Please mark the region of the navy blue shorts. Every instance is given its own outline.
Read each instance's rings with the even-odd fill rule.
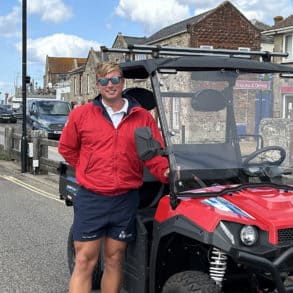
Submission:
[[[73,235],[73,239],[77,241],[89,241],[98,239],[102,237],[108,237],[117,240],[127,242],[134,241],[136,234],[136,214],[139,201],[139,195],[138,190],[132,190],[124,194],[116,196],[110,196],[100,195],[81,187],[79,188],[73,202],[74,208]]]

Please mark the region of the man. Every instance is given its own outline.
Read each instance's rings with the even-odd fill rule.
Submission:
[[[122,264],[127,243],[135,238],[135,226],[136,210],[139,202],[138,189],[142,185],[143,166],[138,157],[135,145],[134,132],[136,128],[146,126],[150,127],[154,136],[163,145],[162,137],[154,119],[148,111],[144,109],[132,98],[122,96],[124,81],[121,68],[118,63],[110,62],[100,63],[97,69],[97,86],[99,90],[99,96],[92,102],[76,108],[70,113],[67,124],[63,130],[59,143],[59,152],[71,166],[75,168],[77,181],[80,187],[74,200],[73,236],[76,255],[75,266],[69,285],[69,293],[87,293],[91,292],[92,273],[97,262],[102,239],[104,238],[104,270],[101,285],[102,293],[119,293],[122,281]],[[151,173],[164,183],[168,182],[168,160],[159,156],[144,162]]]

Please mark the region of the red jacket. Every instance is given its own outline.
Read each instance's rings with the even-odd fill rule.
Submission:
[[[143,163],[139,158],[136,150],[134,132],[136,128],[147,126],[151,128],[154,137],[163,145],[163,141],[154,119],[150,113],[131,99],[129,99],[128,113],[122,120],[117,129],[115,129],[105,109],[101,103],[99,96],[92,102],[76,108],[71,111],[67,123],[62,132],[58,148],[59,152],[70,165],[76,169],[76,179],[79,185],[100,194],[109,195],[118,195],[141,186],[143,177]],[[167,179],[163,175],[164,171],[168,168],[168,159],[158,156],[144,162],[152,174],[162,182],[167,183]]]

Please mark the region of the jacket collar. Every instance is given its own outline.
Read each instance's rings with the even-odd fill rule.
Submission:
[[[132,108],[137,107],[141,107],[141,106],[133,97],[126,95],[122,94],[122,97],[128,100],[128,106],[127,113],[128,115]],[[102,98],[101,95],[98,95],[93,101],[93,105],[101,108],[104,114],[107,113],[107,112],[102,102]]]

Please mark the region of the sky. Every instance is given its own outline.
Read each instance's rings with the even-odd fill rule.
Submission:
[[[27,0],[27,74],[37,86],[43,86],[43,76],[45,72],[45,64],[46,56],[57,57],[87,57],[91,47],[98,51],[101,46],[111,47],[118,33],[128,36],[143,37],[148,37],[162,28],[216,7],[221,4],[224,0]],[[22,0],[0,0],[0,100],[4,100],[4,94],[13,95],[15,86],[21,86],[22,80]],[[278,15],[287,17],[293,13],[293,0],[266,1],[262,0],[230,0],[233,5],[250,20],[255,19],[269,25],[273,25],[273,18]]]

